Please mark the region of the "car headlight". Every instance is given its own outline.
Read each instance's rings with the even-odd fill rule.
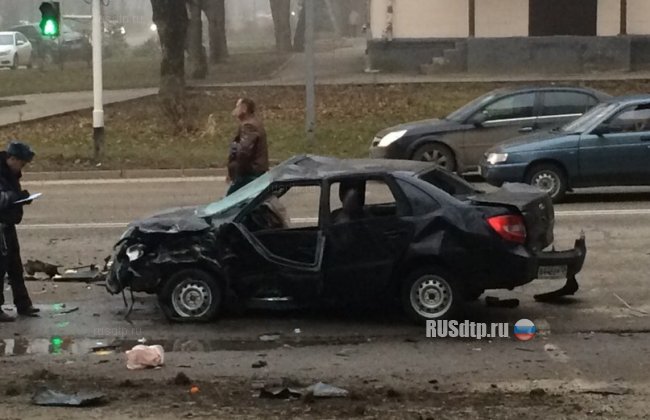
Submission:
[[[378,147],[386,147],[388,146],[402,137],[406,134],[407,130],[401,130],[397,131],[391,132],[382,137],[380,141],[379,142]]]
[[[489,153],[487,157],[487,162],[490,164],[494,165],[500,163],[506,162],[508,157],[508,153]]]
[[[130,262],[133,262],[137,260],[143,256],[145,251],[145,246],[141,244],[131,245],[126,251],[126,254],[129,259]]]
[[[2,51],[1,53],[0,51],[0,56],[5,56],[9,55],[9,51]]]

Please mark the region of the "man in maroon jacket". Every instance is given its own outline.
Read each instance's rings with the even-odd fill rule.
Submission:
[[[232,182],[227,194],[231,194],[269,170],[268,146],[266,133],[262,123],[256,116],[256,107],[254,102],[247,98],[239,98],[232,114],[239,122],[239,128],[237,134],[231,143],[228,159],[228,179]]]

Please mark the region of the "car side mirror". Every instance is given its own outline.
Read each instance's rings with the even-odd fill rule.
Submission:
[[[17,40],[16,43],[17,47],[18,46],[24,45],[24,41],[20,40]]]
[[[486,112],[481,112],[476,114],[471,118],[471,122],[474,126],[479,127],[483,126],[483,124],[488,120],[488,116]]]

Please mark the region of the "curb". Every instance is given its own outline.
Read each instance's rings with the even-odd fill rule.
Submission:
[[[215,168],[211,169],[163,169],[141,170],[136,169],[128,170],[99,170],[77,171],[43,172],[24,173],[21,181],[25,182],[34,181],[69,180],[92,180],[135,179],[170,178],[216,177],[225,176],[227,172],[225,168]]]

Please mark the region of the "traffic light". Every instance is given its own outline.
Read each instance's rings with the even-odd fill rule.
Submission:
[[[60,6],[59,2],[50,1],[42,2],[42,3],[39,9],[42,15],[40,25],[41,35],[54,38],[60,36]]]

